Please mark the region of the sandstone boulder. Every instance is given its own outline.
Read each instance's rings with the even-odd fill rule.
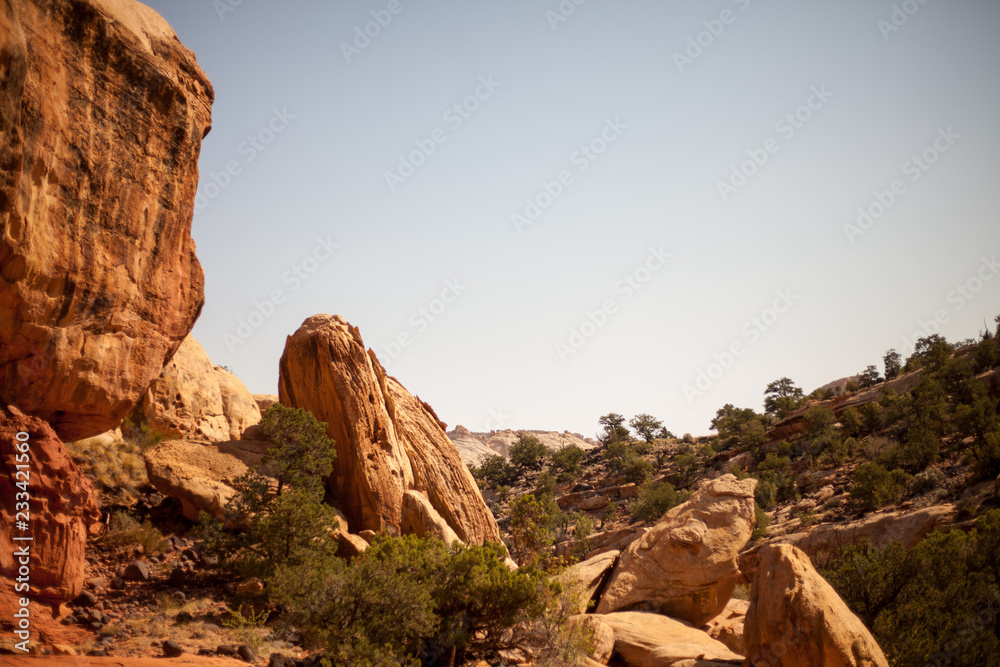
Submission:
[[[165,440],[145,453],[146,471],[151,484],[163,495],[178,499],[182,504],[184,516],[194,522],[202,510],[221,520],[225,519],[225,505],[235,492],[229,482],[246,473],[250,468],[260,465],[261,459],[269,447],[268,443],[243,440],[209,444],[180,440]]]
[[[651,530],[631,544],[622,554],[598,605],[598,613],[636,609],[655,611],[701,626],[722,612],[731,597],[738,578],[737,555],[750,538],[755,519],[754,506],[755,479],[738,480],[732,475],[724,475],[699,487],[689,500],[669,511]]]
[[[28,545],[30,553],[30,598],[55,605],[74,599],[84,588],[84,550],[90,529],[99,527],[100,513],[93,495],[91,481],[83,476],[50,426],[40,419],[27,416],[14,407],[0,408],[0,593],[12,595],[19,565],[14,558],[14,551]],[[27,530],[22,530],[17,522],[25,518],[17,516],[18,504],[25,499],[20,493],[27,493]],[[27,433],[27,453],[17,446],[19,433]],[[34,537],[30,542],[14,540],[19,536]]]
[[[412,534],[422,537],[429,535],[436,536],[449,545],[459,541],[458,537],[432,505],[423,493],[415,490],[409,490],[404,493],[401,517],[400,530],[403,534]]]
[[[559,580],[565,587],[573,588],[579,596],[577,610],[580,614],[586,611],[588,604],[604,584],[618,559],[620,551],[609,551],[577,563],[567,568],[557,576]]]
[[[412,490],[423,492],[434,509],[462,541],[473,544],[500,540],[499,530],[472,477],[430,406],[411,395],[393,377],[388,377],[372,351],[366,351],[358,330],[338,316],[318,315],[307,319],[297,332],[288,338],[280,363],[279,396],[283,405],[306,409],[328,425],[327,433],[336,443],[337,455],[328,485],[335,498],[335,505],[343,510],[354,529],[400,533],[404,492]]]
[[[243,383],[229,372],[213,365],[204,349],[192,336],[188,336],[158,378],[151,386],[136,409],[152,430],[166,436],[205,442],[217,442],[240,439],[244,430],[260,421],[261,413],[255,400]]]
[[[889,667],[886,658],[870,633],[830,586],[816,571],[805,553],[791,545],[772,545],[765,550],[751,589],[751,602],[745,621],[745,641],[750,664],[789,667]]]
[[[133,0],[81,0],[57,3],[45,0],[0,0],[0,61],[4,75],[0,87],[0,405],[11,404],[50,423],[62,440],[77,440],[101,433],[117,425],[137,402],[187,336],[203,304],[203,274],[190,233],[197,182],[200,144],[209,127],[213,89],[193,57],[157,12]]]
[[[650,665],[672,665],[680,660],[695,659],[714,661],[733,661],[739,665],[743,658],[729,650],[726,646],[711,638],[706,633],[678,620],[658,614],[645,612],[617,612],[598,616],[614,632],[614,651],[629,667],[643,667]]]

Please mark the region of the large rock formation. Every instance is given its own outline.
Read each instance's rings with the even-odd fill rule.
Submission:
[[[62,440],[77,440],[114,428],[141,397],[189,332],[203,304],[203,275],[190,234],[201,140],[210,127],[211,84],[166,22],[150,8],[131,0],[0,0],[0,405],[12,404],[51,423]]]
[[[246,428],[260,422],[261,413],[253,396],[240,380],[222,368],[213,365],[204,349],[192,336],[188,336],[160,376],[149,389],[136,409],[152,430],[168,436],[204,442],[219,442],[239,439]]]
[[[497,526],[472,477],[432,409],[404,389],[394,378],[388,377],[372,351],[366,351],[358,330],[338,316],[318,315],[307,319],[297,332],[288,338],[280,363],[279,394],[282,404],[308,410],[328,425],[327,435],[336,441],[337,457],[329,485],[338,506],[347,516],[354,531],[368,530],[396,532],[400,530],[404,491],[413,490],[424,492],[429,502],[461,540],[470,543],[501,540]]]
[[[740,550],[749,540],[755,520],[754,495],[756,479],[738,480],[731,474],[703,483],[688,501],[668,512],[650,531],[634,542],[622,554],[597,607],[598,613],[635,609],[654,611],[687,621],[700,627],[722,612],[732,595],[738,576],[737,557]]]
[[[886,658],[870,633],[827,582],[817,573],[805,553],[791,545],[774,545],[765,550],[751,589],[751,603],[745,620],[744,639],[750,664],[789,667],[889,667]]]
[[[49,425],[40,419],[27,416],[14,407],[0,408],[0,592],[8,596],[13,590],[20,565],[14,561],[15,550],[28,546],[30,553],[30,596],[36,600],[55,605],[74,599],[82,589],[84,577],[84,550],[89,530],[100,521],[100,514],[92,493],[92,483],[80,471],[67,454],[63,445]],[[19,505],[27,497],[27,517],[16,515],[25,509]],[[33,537],[32,541],[16,541],[20,536]],[[27,442],[27,451],[18,446],[18,442]],[[4,617],[1,621],[9,621],[13,617]]]

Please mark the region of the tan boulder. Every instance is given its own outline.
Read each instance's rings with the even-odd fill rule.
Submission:
[[[831,587],[816,571],[805,553],[791,545],[772,545],[765,550],[751,589],[751,603],[745,620],[745,641],[750,664],[789,667],[889,667],[886,658],[870,633]]]
[[[401,516],[400,531],[404,534],[413,534],[421,537],[432,535],[441,539],[449,546],[455,542],[460,541],[458,537],[432,505],[424,493],[413,490],[409,490],[404,493]]]
[[[247,473],[249,469],[260,465],[261,459],[269,447],[268,443],[243,440],[208,444],[182,440],[165,440],[144,454],[147,474],[151,484],[163,495],[175,498],[181,502],[184,516],[193,521],[197,520],[200,511],[204,511],[221,520],[226,520],[225,505],[235,492],[231,485],[231,481]]]
[[[400,533],[404,493],[410,489],[423,492],[434,509],[462,541],[471,544],[501,540],[498,527],[475,482],[431,407],[410,394],[393,377],[388,377],[372,351],[366,351],[358,329],[337,316],[319,315],[307,319],[296,333],[288,338],[280,361],[279,396],[283,405],[306,409],[328,425],[327,433],[336,443],[337,455],[328,485],[335,498],[335,504],[345,512],[354,530]]]
[[[740,550],[749,540],[755,522],[754,503],[755,479],[738,480],[732,475],[724,475],[701,485],[688,501],[670,510],[651,530],[631,544],[622,554],[598,605],[598,613],[635,609],[654,611],[701,626],[722,612],[731,597],[738,578],[737,556]]]
[[[749,607],[749,600],[734,599],[730,600],[721,614],[710,621],[702,628],[711,637],[724,644],[731,650],[742,655],[746,653],[744,638],[744,631],[745,617]]]
[[[566,587],[573,589],[579,597],[577,609],[579,613],[585,612],[589,603],[607,579],[615,564],[620,553],[619,551],[608,551],[577,563],[565,569],[557,578]]]
[[[188,336],[169,363],[165,366],[161,375],[151,386],[136,409],[152,430],[166,436],[204,442],[218,442],[240,439],[244,430],[260,421],[261,414],[256,402],[244,384],[229,372],[213,365],[204,349],[192,336]]]
[[[615,639],[614,650],[629,667],[645,667],[651,655],[658,651],[653,657],[655,665],[671,665],[680,660],[693,659],[724,661],[728,660],[741,662],[743,658],[729,650],[726,646],[710,637],[704,632],[676,619],[654,613],[629,611],[599,615],[600,620],[612,628]]]
[[[13,407],[0,408],[0,596],[7,597],[0,607],[10,609],[9,602],[26,594],[36,601],[56,605],[69,601],[81,592],[84,581],[84,553],[88,534],[100,525],[100,513],[93,494],[92,482],[82,474],[51,427],[41,419],[30,417]],[[23,563],[15,562],[15,551],[24,548],[29,550],[30,591],[15,591],[15,580]],[[18,505],[27,501],[26,518],[17,514],[26,509]],[[19,521],[25,521],[28,530],[21,529]],[[16,540],[17,537],[32,537],[31,541]],[[0,623],[9,621],[14,616],[4,616]],[[18,442],[27,442],[27,449],[18,446]]]
[[[358,535],[345,532],[337,532],[337,538],[338,546],[337,555],[348,560],[356,558],[366,551],[369,546],[368,542]]]
[[[112,429],[131,410],[188,334],[204,303],[204,278],[190,233],[197,184],[200,145],[211,124],[212,87],[190,52],[157,12],[133,0],[84,0],[56,3],[40,0],[0,0],[0,59],[3,75],[0,91],[0,405],[11,404],[50,423],[62,440],[78,440]]]

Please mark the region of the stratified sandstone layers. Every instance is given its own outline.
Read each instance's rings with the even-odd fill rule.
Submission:
[[[288,338],[280,363],[279,396],[283,405],[306,409],[328,425],[327,435],[336,441],[337,457],[329,486],[354,531],[370,530],[399,533],[406,490],[422,491],[434,509],[462,541],[479,544],[487,540],[501,542],[498,528],[472,477],[432,409],[404,389],[394,378],[388,377],[372,351],[366,351],[358,329],[338,316],[318,315],[307,319],[297,332]]]
[[[26,416],[14,407],[0,408],[0,595],[11,595],[21,564],[14,562],[16,551],[28,548],[28,582],[32,599],[57,605],[73,599],[82,591],[84,576],[84,551],[90,527],[100,521],[100,513],[92,493],[92,483],[79,470],[67,454],[63,445],[49,425],[40,419]],[[32,537],[30,541],[17,541],[15,537]],[[23,597],[25,593],[19,592],[13,598]]]
[[[113,428],[141,397],[189,332],[203,304],[203,275],[190,233],[201,140],[209,129],[213,89],[193,57],[158,13],[132,0],[0,0],[0,405],[11,404],[50,423],[64,441],[85,438]]]

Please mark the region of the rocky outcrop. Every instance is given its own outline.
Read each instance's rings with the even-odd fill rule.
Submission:
[[[28,547],[30,554],[30,596],[38,601],[56,605],[74,599],[82,589],[84,578],[84,550],[89,531],[99,528],[100,514],[92,492],[92,482],[83,475],[67,454],[64,446],[49,425],[40,419],[27,416],[14,407],[0,408],[0,592],[11,595],[20,565],[14,559],[15,550]],[[32,541],[17,541],[15,537],[32,537]],[[26,509],[27,517],[16,514]],[[27,442],[27,447],[18,446],[18,442]],[[24,520],[27,531],[19,524]]]
[[[782,544],[792,545],[805,552],[807,556],[813,557],[825,552],[835,554],[844,548],[859,545],[866,541],[879,551],[895,540],[908,548],[914,546],[930,531],[949,525],[955,516],[955,507],[949,504],[932,506],[908,512],[890,511],[872,513],[857,521],[821,524],[808,531],[799,532],[774,538],[740,554],[739,563],[742,576],[746,582],[752,581],[762,555],[771,545]]]
[[[225,520],[225,505],[235,492],[230,484],[232,480],[247,473],[249,469],[257,467],[270,445],[266,443],[246,440],[207,444],[182,440],[165,440],[144,454],[147,474],[152,485],[162,494],[181,501],[184,517],[196,522],[200,511],[204,511],[221,520]]]
[[[678,620],[657,614],[645,612],[616,612],[598,617],[613,630],[615,640],[614,652],[630,667],[644,667],[648,665],[672,665],[683,660],[729,661],[735,665],[741,665],[743,657],[730,651],[726,646],[711,638],[706,633]]]
[[[599,446],[597,441],[569,431],[560,432],[532,430],[518,431],[509,429],[486,432],[472,432],[461,424],[447,434],[458,450],[463,460],[468,464],[478,465],[484,457],[492,455],[507,456],[511,445],[518,440],[520,433],[524,432],[535,437],[544,445],[550,449],[557,450],[567,446],[573,445],[585,450],[589,450]]]
[[[192,336],[188,336],[170,362],[165,366],[161,375],[151,386],[136,409],[152,431],[168,436],[204,442],[219,442],[239,439],[244,430],[260,421],[261,413],[253,396],[240,380],[222,368],[213,365],[204,349]]]
[[[279,396],[283,405],[306,409],[328,425],[327,433],[336,443],[337,455],[328,485],[335,498],[335,505],[343,510],[355,531],[400,532],[404,492],[411,490],[423,492],[434,509],[462,541],[479,544],[487,540],[500,542],[497,526],[472,477],[430,406],[411,395],[393,377],[388,377],[372,351],[366,351],[358,330],[338,316],[318,315],[307,319],[296,333],[288,338],[280,363]]]
[[[689,500],[668,512],[650,531],[634,542],[622,553],[597,609],[598,613],[637,609],[653,611],[687,621],[700,627],[722,612],[731,597],[738,578],[737,555],[750,538],[755,519],[754,506],[755,479],[738,480],[732,475],[724,475],[699,487]]]
[[[879,384],[873,388],[820,401],[809,401],[801,407],[790,413],[783,419],[772,427],[765,435],[767,441],[772,442],[788,438],[805,432],[807,427],[805,418],[806,413],[813,407],[821,406],[830,408],[838,416],[844,411],[852,407],[858,409],[868,404],[879,400],[883,396],[884,384]],[[920,384],[922,374],[920,370],[895,378],[886,384],[894,391],[899,394],[907,393]]]
[[[744,637],[750,664],[790,667],[889,667],[886,658],[870,633],[831,587],[816,571],[805,553],[791,545],[773,545],[765,550],[751,589],[751,603],[745,620]]]
[[[78,0],[71,2],[0,0],[0,61],[4,75],[0,87],[0,405],[11,404],[50,423],[62,440],[76,440],[101,433],[117,425],[144,393],[189,332],[203,304],[203,275],[190,234],[201,140],[210,128],[211,84],[166,22],[150,8],[131,0]]]

